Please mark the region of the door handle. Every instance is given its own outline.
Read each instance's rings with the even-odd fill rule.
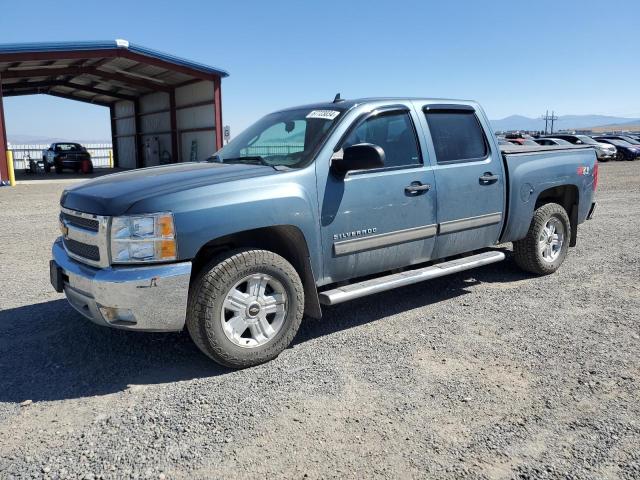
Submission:
[[[487,185],[492,184],[498,181],[499,177],[498,175],[495,175],[490,172],[486,172],[478,178],[481,184]]]
[[[416,181],[405,187],[405,191],[407,194],[414,195],[429,191],[432,185],[428,184],[422,184],[421,182],[417,181]]]

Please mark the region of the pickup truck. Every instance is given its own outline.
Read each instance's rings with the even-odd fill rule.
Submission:
[[[93,172],[93,166],[89,152],[82,145],[75,143],[53,143],[47,149],[43,151],[42,155],[45,172],[50,172],[52,166],[57,174],[62,173],[64,168],[73,169],[75,173],[81,170],[83,162],[87,161],[89,168],[88,173]]]
[[[112,174],[65,189],[61,197],[60,226],[63,234],[53,245],[50,278],[55,290],[64,293],[73,307],[97,324],[130,330],[178,331],[185,327],[202,352],[227,367],[244,368],[273,359],[292,342],[304,315],[321,318],[323,305],[331,305],[504,260],[506,250],[496,245],[513,242],[513,258],[522,269],[542,276],[557,271],[577,239],[578,225],[593,215],[598,172],[595,150],[586,146],[536,147],[511,146],[501,150],[481,107],[473,101],[381,98],[358,100],[339,100],[287,109],[267,115],[227,144],[206,162],[181,163]]]

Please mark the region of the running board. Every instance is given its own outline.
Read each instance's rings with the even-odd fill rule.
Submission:
[[[333,305],[396,288],[460,272],[504,260],[505,254],[499,251],[488,251],[482,253],[445,262],[414,270],[409,270],[348,285],[325,291],[319,292],[320,303],[327,305]]]

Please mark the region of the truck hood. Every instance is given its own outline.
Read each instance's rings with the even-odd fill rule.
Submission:
[[[145,168],[108,175],[73,186],[63,192],[60,202],[63,207],[78,211],[100,215],[124,215],[130,207],[141,200],[199,187],[248,178],[270,175],[277,173],[272,167],[257,165],[211,163],[196,163],[192,162]]]

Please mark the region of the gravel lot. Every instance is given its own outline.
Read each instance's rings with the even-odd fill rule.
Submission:
[[[63,184],[24,185],[0,190],[0,478],[272,478],[276,477],[343,478],[640,478],[640,162],[601,164],[597,217],[580,228],[578,245],[557,274],[539,279],[522,273],[509,261],[328,309],[322,321],[306,319],[293,347],[269,364],[242,371],[228,371],[208,361],[184,334],[137,334],[101,328],[82,319],[48,283],[50,245],[57,235],[58,200]]]

